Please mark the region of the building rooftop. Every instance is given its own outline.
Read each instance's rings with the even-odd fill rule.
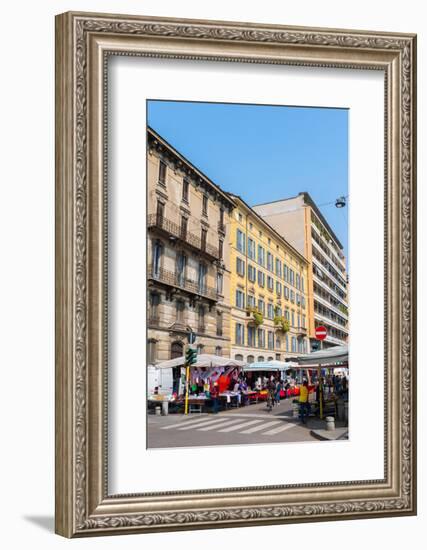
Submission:
[[[295,196],[276,200],[258,204],[253,206],[262,206],[275,203],[285,202],[296,199],[301,197],[306,205],[312,207],[315,213],[322,223],[326,228],[341,250],[344,248],[342,244],[329,224],[308,192],[304,191]]]
[[[296,255],[306,263],[308,263],[307,259],[293,246],[280,234],[259,214],[251,207],[238,195],[232,193],[228,193],[231,198],[239,201],[250,211],[254,218],[256,218],[274,234],[280,241],[284,241],[288,247],[292,250],[292,252]]]
[[[156,139],[160,142],[175,155],[178,159],[187,165],[194,173],[197,176],[203,180],[211,186],[229,205],[232,210],[235,206],[235,205],[228,193],[222,190],[220,186],[216,184],[205,174],[183,155],[174,147],[166,140],[161,136],[153,129],[147,125],[147,134],[151,136],[152,139]]]

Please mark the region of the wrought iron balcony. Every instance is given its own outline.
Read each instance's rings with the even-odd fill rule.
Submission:
[[[194,294],[216,301],[218,300],[218,296],[216,288],[205,285],[200,285],[196,282],[185,278],[181,273],[177,273],[161,268],[156,271],[155,272],[151,266],[148,271],[148,279],[154,280],[166,285],[169,286],[184,290],[192,294]]]
[[[180,240],[192,248],[216,260],[219,260],[219,248],[207,243],[205,239],[196,235],[189,231],[185,225],[176,223],[161,215],[157,214],[149,214],[148,216],[147,225],[149,229],[155,228],[161,231],[170,238]]]

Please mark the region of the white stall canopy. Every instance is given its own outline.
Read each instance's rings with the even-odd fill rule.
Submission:
[[[197,362],[190,367],[214,367],[239,367],[241,368],[245,366],[244,362],[225,357],[215,355],[211,354],[201,354],[197,356]],[[185,362],[185,356],[180,356],[180,357],[162,362],[154,366],[158,368],[168,368],[175,367],[184,366]]]
[[[299,365],[311,365],[316,366],[323,365],[321,366],[334,365],[337,363],[348,363],[348,346],[346,343],[345,345],[337,346],[322,350],[317,351],[307,355],[297,357],[295,360]]]
[[[290,362],[280,361],[274,360],[263,362],[256,362],[248,364],[244,367],[244,371],[247,372],[274,371],[283,371],[291,368],[296,363]]]

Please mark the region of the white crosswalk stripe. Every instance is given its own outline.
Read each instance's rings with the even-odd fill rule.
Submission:
[[[268,431],[263,433],[262,435],[274,435],[281,432],[285,431],[296,426],[296,424],[294,423],[290,423],[281,421],[284,425],[279,426]]]
[[[196,428],[206,426],[216,422],[216,420],[210,419],[203,419],[198,422],[192,423],[186,423],[184,424],[186,425],[177,427],[177,430],[181,431],[185,430],[196,429]]]
[[[279,420],[268,422],[248,429],[241,432],[239,433],[246,434],[250,434],[261,430],[271,426],[276,425],[283,422],[284,421]]]
[[[224,433],[234,431],[248,426],[253,424],[262,422],[262,420],[252,420],[250,421],[245,421],[233,426],[218,430],[220,433]]]
[[[199,418],[192,420],[185,420],[184,422],[186,426],[188,426],[211,420],[211,418],[205,417],[200,418],[199,416]],[[174,423],[167,426],[160,428],[163,429],[171,429],[179,427],[182,424],[178,424]]]
[[[218,433],[226,433],[235,432],[241,434],[249,435],[258,432],[263,436],[272,436],[279,434],[298,425],[285,419],[279,419],[271,420],[262,415],[229,415],[220,417],[206,416],[199,418],[171,424],[160,429],[174,429],[180,431],[185,431],[192,430],[205,432],[210,431],[214,431]]]
[[[209,422],[209,425],[205,427],[203,426],[201,427],[199,426],[195,428],[199,431],[205,431],[214,430],[218,428],[222,428],[225,425],[235,424],[237,422],[241,420],[239,419],[235,419],[225,418],[227,419],[216,420],[218,421]]]

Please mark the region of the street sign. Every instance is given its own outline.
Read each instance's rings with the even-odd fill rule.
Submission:
[[[187,334],[187,339],[189,344],[194,344],[196,340],[196,333],[191,331]]]
[[[324,340],[327,336],[327,331],[326,327],[322,326],[318,326],[315,330],[315,336],[317,340]]]

